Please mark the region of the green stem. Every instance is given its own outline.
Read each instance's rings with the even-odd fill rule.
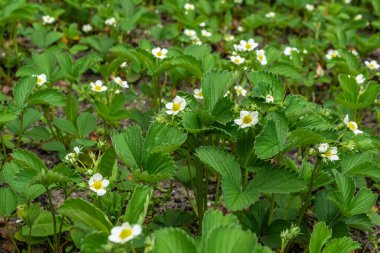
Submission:
[[[8,233],[11,240],[13,244],[13,245],[18,253],[20,253],[20,251],[15,241],[12,233],[9,228],[8,222],[6,217],[4,217],[4,222],[6,227],[7,233]]]
[[[50,190],[46,187],[47,194],[49,203],[50,209],[52,215],[53,223],[53,236],[54,252],[59,253],[59,244],[57,234],[57,227],[56,220],[55,209],[53,204]]]
[[[270,204],[270,206],[268,218],[268,223],[267,221],[268,227],[271,223],[273,218],[274,213],[275,201],[275,196],[273,192],[271,195]]]
[[[196,198],[198,213],[198,217],[199,227],[200,227],[199,231],[201,231],[202,222],[204,213],[204,205],[203,201],[204,201],[203,195],[204,193],[203,189],[204,185],[203,184],[204,173],[203,166],[199,163],[201,162],[197,162],[196,167],[196,177],[195,181],[196,185]]]
[[[217,209],[219,199],[219,195],[220,181],[221,181],[219,176],[217,176],[217,179],[216,192],[215,196],[214,209]]]
[[[136,251],[134,247],[132,240],[131,243],[131,249],[133,253],[136,253]]]
[[[308,190],[302,201],[303,205],[300,210],[296,224],[297,226],[301,226],[300,225],[306,212],[308,208],[309,207],[311,194],[314,186],[314,182],[317,175],[318,174],[321,161],[318,157],[311,176]]]
[[[23,112],[21,112],[19,122],[18,136],[17,141],[17,146],[20,147],[21,143],[21,139],[23,131]]]

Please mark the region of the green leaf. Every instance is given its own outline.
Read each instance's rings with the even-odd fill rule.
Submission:
[[[209,71],[202,79],[202,91],[203,93],[205,106],[208,112],[212,113],[218,101],[223,98],[225,94],[233,84],[239,77],[239,75],[237,72],[219,71]]]
[[[112,223],[108,219],[106,215],[99,209],[95,206],[86,201],[81,199],[76,198],[67,200],[61,205],[60,209],[60,213],[70,218],[77,226],[81,226],[85,227],[88,231],[102,231],[108,234],[112,227]]]
[[[326,138],[325,140],[321,135],[312,130],[301,128],[295,129],[297,130],[292,131],[287,141],[288,142],[287,146],[287,150],[296,147],[303,147],[320,143],[322,143],[326,142]]]
[[[38,184],[42,185],[46,188],[54,184],[63,184],[69,182],[70,180],[69,178],[57,172],[51,171],[53,170],[48,170],[47,172],[44,170],[43,170],[39,172],[39,174],[34,177],[33,178],[30,183],[30,185],[33,185]]]
[[[111,177],[113,168],[115,167],[116,163],[116,153],[114,149],[115,148],[110,147],[112,148],[107,149],[107,151],[101,156],[99,166],[98,164],[99,172],[100,174],[106,177]]]
[[[140,170],[133,171],[133,176],[137,178],[142,181],[151,182],[162,181],[160,180],[172,178],[175,174],[176,166],[174,161],[169,154],[165,153],[152,153],[147,156],[145,156],[143,162],[142,166],[143,168],[143,172],[140,172]]]
[[[256,237],[252,233],[247,230],[242,230],[239,226],[233,225],[223,225],[212,231],[209,234],[205,239],[204,248],[204,252],[211,253],[221,253],[219,252],[228,253],[237,253],[235,252],[244,253],[250,253],[255,252],[254,250],[257,244]]]
[[[64,107],[64,111],[68,120],[74,123],[78,115],[79,107],[79,103],[76,97],[71,93],[69,93],[66,100],[66,106]]]
[[[257,137],[255,141],[255,146],[256,154],[259,158],[263,159],[267,159],[272,157],[282,151],[286,148],[286,139],[288,131],[288,127],[286,121],[283,117],[278,114],[270,113],[268,116],[268,120],[266,124],[261,132]]]
[[[180,67],[185,69],[189,72],[193,74],[197,79],[201,79],[202,75],[202,67],[198,61],[197,60],[197,59],[192,56],[188,55],[184,55],[182,56],[175,57],[171,58],[168,58],[162,61],[158,68],[155,72],[154,75],[159,75],[164,72],[170,70],[171,68]]]
[[[140,185],[136,187],[135,188],[131,198],[128,202],[124,218],[124,221],[128,222],[131,224],[143,224],[148,208],[151,197],[152,197],[153,189],[150,187],[142,185]]]
[[[17,150],[14,150],[12,155],[15,160],[23,163],[23,164],[37,172],[41,171],[42,170],[47,170],[47,168],[45,164],[37,157],[37,155],[29,151],[20,149],[15,149]]]
[[[14,97],[17,107],[22,108],[25,106],[27,99],[31,93],[33,89],[36,84],[36,77],[24,77],[26,78],[22,78],[16,85],[14,89]]]
[[[67,133],[72,135],[77,136],[77,130],[74,124],[70,121],[66,119],[62,118],[55,118],[53,121],[54,125],[56,126],[63,131]]]
[[[275,102],[281,102],[283,99],[285,95],[285,88],[280,79],[275,75],[269,72],[259,71],[255,71],[257,72],[252,72],[247,75],[248,79],[253,87],[253,92],[255,96],[265,99],[267,95],[272,95],[274,99]]]
[[[64,106],[66,102],[66,98],[60,91],[51,89],[45,89],[43,90],[38,90],[29,97],[29,105],[41,105],[60,106]]]
[[[258,168],[257,173],[251,182],[254,189],[257,189],[262,192],[269,193],[286,193],[297,192],[301,191],[306,187],[306,183],[303,179],[299,177],[299,175],[284,168],[276,167],[271,167],[267,168]]]
[[[2,217],[6,217],[11,215],[16,209],[18,202],[18,200],[17,196],[11,189],[7,188],[1,188],[0,191],[0,216]]]
[[[338,252],[343,253],[348,253],[352,252],[356,249],[362,248],[361,247],[359,243],[354,241],[351,238],[345,237],[341,238],[338,238],[331,240],[323,250],[322,253],[334,253]]]
[[[371,177],[376,179],[380,178],[380,165],[373,161],[372,162],[373,156],[370,152],[365,152],[361,153],[351,154],[343,158],[341,166],[342,168],[342,172],[355,176],[356,175]]]
[[[186,253],[195,253],[199,252],[194,239],[189,236],[185,231],[181,229],[169,228],[166,228],[158,230],[154,233],[154,248],[156,253],[179,253],[177,252]]]
[[[138,126],[134,125],[128,127],[121,133],[112,135],[111,137],[114,148],[118,157],[127,165],[131,168],[139,168],[141,164],[142,151],[143,147],[143,140],[141,128]]]
[[[242,178],[239,164],[232,155],[219,148],[213,147],[201,147],[196,150],[196,154],[201,161],[210,167],[222,176],[222,182],[223,196],[226,203],[227,208],[232,211],[241,210],[247,207],[253,203],[257,200],[259,196],[259,192],[254,188],[249,185],[243,192],[242,187]]]
[[[220,210],[207,210],[204,215],[204,217],[202,223],[202,237],[207,238],[210,233],[219,226],[224,225],[234,225],[238,226],[239,222],[236,216],[232,214],[228,214],[224,215]]]
[[[323,247],[326,243],[328,239],[332,236],[332,231],[327,226],[324,222],[319,222],[314,226],[313,231],[311,235],[309,246],[309,252],[312,253],[320,253]]]
[[[220,148],[214,147],[201,147],[196,150],[196,156],[204,163],[213,169],[219,174],[223,177],[230,178],[228,179],[237,184],[241,184],[241,173],[239,164],[231,154],[227,152]]]
[[[108,233],[96,231],[89,234],[87,234],[81,243],[80,252],[87,253],[102,253],[107,251],[106,246],[108,242]]]
[[[96,128],[96,119],[94,115],[90,113],[84,112],[79,115],[76,121],[79,135],[82,138],[86,137],[89,134]]]
[[[159,123],[153,123],[149,128],[146,135],[144,145],[144,149],[146,153],[153,152],[160,152],[171,153],[179,148],[186,140],[187,134],[178,128]]]
[[[41,211],[41,212],[34,222],[32,226],[32,231],[31,236],[36,237],[42,237],[49,236],[54,234],[53,220],[52,215],[50,212],[46,211]],[[29,226],[26,225],[22,227],[21,232],[22,236],[29,236],[29,230],[30,230]],[[59,228],[61,221],[60,217],[56,217],[57,225]]]

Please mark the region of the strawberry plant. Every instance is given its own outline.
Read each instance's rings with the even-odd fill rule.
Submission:
[[[1,82],[0,105],[0,213],[2,228],[0,251],[21,252],[206,252],[230,253],[241,252],[307,252],[322,253],[379,252],[378,239],[380,220],[377,195],[380,189],[379,82],[380,5],[377,0],[355,1],[330,1],[178,0],[127,0],[5,1],[0,0],[0,78]]]

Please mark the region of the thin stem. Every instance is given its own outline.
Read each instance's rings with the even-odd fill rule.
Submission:
[[[197,163],[196,170],[196,180],[195,178],[196,184],[196,198],[198,213],[198,219],[200,230],[198,231],[201,231],[202,222],[204,213],[204,207],[203,200],[204,202],[203,195],[203,187],[204,187],[203,183],[203,179],[204,173],[202,165],[198,162],[195,163]]]
[[[52,215],[53,223],[53,238],[54,248],[54,252],[59,252],[59,244],[57,234],[57,227],[56,220],[55,209],[53,204],[50,190],[46,187],[47,194],[49,203],[50,209]]]
[[[273,192],[271,195],[270,204],[270,206],[268,218],[268,223],[267,221],[268,227],[271,223],[273,218],[274,213],[275,201],[275,196]]]
[[[216,191],[215,196],[214,209],[217,209],[219,199],[219,195],[220,181],[221,181],[219,176],[217,176],[217,180]]]
[[[18,253],[20,253],[20,251],[15,241],[12,233],[9,228],[8,222],[6,217],[4,217],[4,221],[6,228],[6,229],[13,244],[13,245]]]
[[[131,249],[133,253],[136,253],[136,251],[134,247],[132,240],[131,243]]]
[[[19,120],[18,138],[17,139],[17,145],[19,148],[21,144],[21,140],[23,129],[23,112],[21,112]]]

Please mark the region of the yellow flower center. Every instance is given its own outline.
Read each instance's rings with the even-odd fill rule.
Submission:
[[[371,69],[375,68],[374,64],[370,63],[369,66]]]
[[[351,130],[353,131],[356,130],[357,126],[356,123],[351,121],[352,122],[348,122],[347,127]]]
[[[103,86],[99,86],[97,85],[93,88],[97,91],[101,91],[102,87]]]
[[[263,55],[259,54],[261,55],[258,55],[258,59],[261,61],[263,60]]]
[[[337,57],[337,54],[336,53],[332,53],[331,56],[333,58]]]
[[[199,91],[197,95],[201,97],[203,97],[203,95],[202,91]]]
[[[234,62],[234,63],[238,64],[240,62],[239,59],[235,59]]]
[[[248,43],[246,45],[246,49],[251,49],[252,47],[252,45]]]
[[[251,124],[253,120],[252,116],[248,114],[249,115],[244,116],[242,120],[243,124]]]
[[[37,83],[39,84],[43,82],[42,78],[38,77],[37,78]]]
[[[180,103],[173,103],[173,107],[172,110],[175,111],[179,111],[181,107]]]
[[[102,181],[98,180],[96,181],[94,181],[93,186],[94,189],[99,190],[103,188],[103,186]]]
[[[130,229],[123,229],[119,235],[119,237],[123,240],[131,236],[132,234],[132,230]]]
[[[162,56],[163,55],[162,51],[158,51],[157,54],[157,56]]]
[[[332,155],[331,150],[327,150],[329,151],[326,151],[325,156],[327,157],[331,157]]]

